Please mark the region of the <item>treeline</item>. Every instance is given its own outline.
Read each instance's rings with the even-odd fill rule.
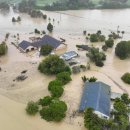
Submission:
[[[8,3],[4,2],[0,2],[0,10],[7,11],[9,11],[10,8]]]

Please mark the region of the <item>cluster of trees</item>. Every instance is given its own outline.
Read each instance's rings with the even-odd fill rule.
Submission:
[[[56,75],[56,79],[52,81],[48,84],[48,90],[50,91],[51,95],[52,96],[47,96],[43,98],[39,99],[39,101],[35,103],[36,102],[29,102],[26,108],[26,112],[30,115],[34,115],[38,112],[39,112],[41,117],[46,120],[49,121],[54,121],[58,122],[62,120],[65,117],[67,109],[67,106],[65,102],[61,101],[60,100],[59,98],[61,97],[64,91],[64,90],[63,86],[68,83],[72,80],[70,74],[71,76],[71,71],[69,67],[67,66],[66,65],[63,60],[58,57],[59,56],[54,55],[50,55],[42,62],[40,64],[38,69],[43,73],[46,74],[54,74]]]
[[[90,58],[91,61],[95,63],[95,65],[100,67],[104,66],[103,60],[104,62],[106,60],[106,56],[105,53],[99,51],[99,48],[92,47],[91,49],[90,47],[90,49],[86,55],[86,56]]]
[[[103,129],[110,130],[129,130],[130,126],[129,123],[129,119],[128,114],[130,110],[129,107],[130,100],[128,96],[128,94],[124,94],[120,97],[122,98],[117,98],[114,102],[114,108],[112,112],[111,113],[111,118],[109,120],[103,119],[99,117],[95,114],[93,109],[91,108],[86,109],[85,113],[84,114],[84,124],[87,129],[92,130],[105,130]]]
[[[83,8],[81,9],[88,8],[94,8],[94,5],[92,1],[88,0],[70,0],[66,1],[61,1],[55,2],[51,5],[44,6],[44,8],[42,9],[54,11],[55,10],[64,10],[75,9],[79,9]]]
[[[6,43],[4,42],[3,41],[0,45],[0,56],[5,55],[7,52],[7,48],[8,50]]]
[[[16,19],[15,17],[12,18],[12,22],[20,22],[21,21],[21,17],[19,15]]]
[[[130,84],[130,73],[125,73],[121,78],[125,83]]]
[[[98,33],[90,34],[87,35],[91,37],[89,38],[91,42],[104,42],[105,40],[105,36],[101,34],[103,33],[99,30],[99,31],[96,32]],[[87,36],[87,38],[88,38],[88,37]]]
[[[71,71],[69,67],[69,66],[66,65],[63,59],[60,59],[59,56],[55,55],[51,55],[49,56],[44,60],[40,63],[38,68],[40,72],[48,75],[52,75],[57,74],[63,72],[67,72],[71,73]]]
[[[122,41],[118,43],[115,49],[115,53],[117,57],[118,56],[121,60],[122,58],[122,60],[128,58],[130,53],[130,41]]]

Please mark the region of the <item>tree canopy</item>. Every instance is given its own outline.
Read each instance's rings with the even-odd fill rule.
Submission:
[[[47,57],[40,63],[38,68],[41,73],[48,74],[48,75],[53,74],[57,74],[61,72],[64,72],[66,68],[66,65],[64,61],[62,60],[64,59],[60,59],[59,56],[55,55],[50,55]]]
[[[8,50],[6,43],[4,42],[3,41],[0,45],[0,56],[5,55],[7,52],[7,48]]]

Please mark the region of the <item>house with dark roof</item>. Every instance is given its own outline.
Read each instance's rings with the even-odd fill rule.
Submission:
[[[58,40],[48,35],[46,35],[44,36],[40,39],[38,41],[32,42],[32,43],[27,41],[23,41],[18,45],[21,51],[22,49],[23,52],[27,52],[31,50],[39,49],[44,45],[49,45],[53,47],[55,51],[56,50],[62,48],[66,45],[62,44],[63,43]]]
[[[84,112],[86,108],[93,108],[95,113],[100,117],[103,118],[109,119],[110,113],[110,105],[111,91],[110,86],[109,86],[106,84],[102,82],[86,82],[84,86],[83,92],[80,104],[79,111],[80,112]]]

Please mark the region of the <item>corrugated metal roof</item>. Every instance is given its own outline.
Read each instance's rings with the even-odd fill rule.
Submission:
[[[26,49],[30,46],[30,42],[23,40],[18,46],[24,50]]]
[[[107,85],[101,82],[97,82],[89,83],[91,82],[86,82],[84,86],[84,90],[83,93],[81,100],[79,111],[81,112],[85,110],[85,109],[91,107],[89,108],[93,108],[96,111],[98,111],[108,116],[109,116],[110,112],[110,86]]]
[[[44,45],[48,45],[47,44],[51,46],[56,49],[61,43],[60,41],[48,35],[46,35],[38,41],[31,44],[34,45],[32,46],[39,48]]]

